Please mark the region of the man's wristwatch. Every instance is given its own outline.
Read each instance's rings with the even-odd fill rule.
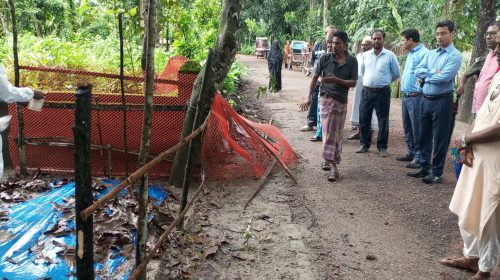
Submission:
[[[466,135],[463,135],[461,139],[460,140],[460,144],[461,148],[466,148],[468,144],[467,142]]]

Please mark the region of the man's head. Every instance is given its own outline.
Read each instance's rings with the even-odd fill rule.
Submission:
[[[376,29],[374,30],[373,31],[371,37],[373,44],[373,48],[376,50],[380,50],[382,49],[384,45],[384,41],[386,33],[382,30],[380,29]]]
[[[455,25],[453,21],[449,20],[443,20],[445,21],[438,22],[436,25],[436,37],[438,45],[442,48],[445,48],[449,46],[452,42],[453,37],[455,33]]]
[[[343,53],[345,52],[348,41],[348,36],[346,32],[342,31],[335,31],[337,32],[333,33],[331,43],[330,42],[327,44],[331,44],[333,49],[333,52],[337,54]]]
[[[496,47],[494,51],[495,51],[498,65],[500,66],[500,32],[497,32],[495,37]]]
[[[420,40],[420,36],[418,31],[415,29],[406,29],[401,33],[402,39],[401,44],[404,50],[409,51],[413,49],[418,44]]]
[[[335,33],[328,33],[326,37],[327,53],[332,53],[333,51],[333,34]]]
[[[500,21],[495,21],[490,24],[488,28],[485,36],[486,40],[487,46],[489,49],[494,50],[496,46],[495,37],[495,36],[498,32],[500,28]]]
[[[365,36],[367,37],[364,37],[361,43],[361,48],[363,52],[365,52],[371,49],[372,47],[372,41],[370,36]]]
[[[328,36],[330,36],[335,32],[337,31],[336,27],[332,25],[325,27],[325,37],[328,41]]]

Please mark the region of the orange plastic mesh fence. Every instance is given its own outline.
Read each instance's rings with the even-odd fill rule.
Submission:
[[[44,90],[47,94],[43,110],[38,112],[23,108],[25,129],[27,167],[30,171],[39,168],[43,171],[58,173],[72,173],[74,168],[73,139],[72,127],[74,122],[74,99],[76,81],[87,80],[93,85],[92,93],[93,97],[92,104],[98,106],[92,112],[92,129],[91,133],[92,149],[92,171],[94,175],[125,175],[125,161],[128,160],[130,174],[137,168],[137,161],[141,140],[144,97],[143,92],[143,77],[131,76],[125,77],[125,99],[127,106],[127,144],[129,152],[128,159],[125,155],[123,139],[123,113],[121,102],[119,75],[114,74],[90,72],[84,70],[38,67],[21,67],[21,85]],[[177,72],[186,59],[182,57],[172,57],[161,77],[157,80],[153,99],[154,106],[150,154],[155,155],[171,147],[180,140],[186,105],[190,97],[196,75]],[[10,104],[9,111],[13,116],[10,127],[9,144],[11,157],[15,166],[19,167],[19,155],[17,146],[18,130],[18,122],[15,104]],[[149,173],[154,177],[163,177],[169,175],[171,162],[166,161]]]
[[[258,137],[264,137],[269,148],[276,154],[280,153],[280,159],[289,166],[293,165],[296,162],[297,158],[291,146],[286,139],[277,128],[271,125],[259,124],[251,121],[238,114],[225,100],[218,92],[215,97],[211,108],[212,114],[204,135],[202,153],[202,159],[206,167],[207,175],[213,179],[224,179],[242,177],[261,177],[273,158],[265,148]]]
[[[74,173],[74,152],[72,127],[74,123],[74,97],[76,81],[87,80],[93,85],[92,93],[93,100],[91,140],[92,146],[92,171],[94,176],[121,176],[125,174],[125,162],[128,162],[129,174],[138,168],[137,161],[141,141],[144,97],[143,92],[143,77],[131,76],[125,78],[125,92],[127,127],[126,133],[128,152],[128,157],[124,154],[123,131],[123,109],[121,102],[119,75],[91,72],[83,70],[23,66],[21,70],[21,85],[44,90],[47,94],[43,110],[38,113],[26,108],[22,109],[24,116],[27,166],[28,170],[40,169],[47,172],[58,173]],[[212,106],[212,115],[204,135],[201,155],[206,169],[208,179],[217,179],[262,176],[272,157],[259,140],[259,134],[267,139],[266,145],[277,154],[281,151],[280,157],[286,164],[291,165],[296,161],[295,153],[285,138],[276,127],[252,122],[237,114],[221,95],[217,93]],[[177,72],[186,59],[182,57],[172,57],[155,85],[150,155],[156,155],[178,143],[181,136],[186,106],[190,98],[196,75]],[[10,104],[9,111],[12,117],[9,138],[9,147],[12,160],[17,169],[19,168],[19,154],[17,145],[18,131],[18,122],[15,104]],[[163,162],[148,174],[153,178],[165,178],[169,176],[174,154],[170,159]]]

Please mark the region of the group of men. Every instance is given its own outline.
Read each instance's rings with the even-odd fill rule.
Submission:
[[[408,52],[402,76],[396,55],[384,47],[385,31],[376,29],[372,32],[371,37],[364,38],[362,42],[362,52],[356,56],[359,68],[359,75],[354,91],[351,121],[353,128],[357,128],[357,132],[347,138],[351,140],[359,139],[360,145],[355,153],[367,153],[371,145],[373,131],[378,129],[377,142],[378,153],[382,157],[388,157],[389,119],[391,92],[391,83],[401,77],[402,109],[403,125],[407,150],[406,154],[395,159],[408,162],[405,167],[419,170],[407,173],[408,176],[421,179],[425,183],[429,184],[442,182],[443,169],[454,124],[453,100],[454,92],[454,80],[461,66],[462,55],[454,46],[453,41],[455,26],[452,21],[446,20],[436,24],[436,37],[439,48],[429,51],[420,41],[420,35],[417,29],[407,29],[402,32],[402,48]],[[465,82],[470,76],[481,73],[476,84],[472,112],[477,112],[487,93],[488,86],[495,72],[494,40],[494,35],[499,27],[499,22],[495,22],[488,28],[486,40],[491,53],[484,59],[479,59],[461,79],[457,94],[462,94]],[[317,125],[317,131],[310,141],[321,141],[321,126],[317,116],[319,111],[317,103],[320,82],[319,80],[313,93],[307,119],[307,124],[300,130],[305,131],[313,130],[313,126]],[[315,45],[311,60],[311,66],[327,51],[325,41]],[[335,27],[329,26],[326,30],[325,36],[336,31]],[[480,71],[483,62],[485,70]]]
[[[436,36],[438,48],[429,51],[420,41],[420,35],[417,29],[407,29],[402,32],[402,48],[408,52],[403,73],[401,75],[396,55],[391,51],[384,48],[385,33],[381,30],[374,30],[369,38],[362,39],[363,52],[356,57],[359,65],[358,76],[354,93],[352,123],[358,126],[358,132],[348,137],[350,139],[360,139],[360,145],[355,153],[366,153],[370,149],[373,114],[378,118],[377,146],[380,157],[388,157],[387,148],[389,132],[389,114],[391,94],[390,84],[401,76],[402,110],[403,123],[407,153],[396,160],[408,162],[407,167],[419,170],[407,173],[409,177],[419,178],[425,183],[429,184],[442,182],[443,169],[454,125],[456,110],[454,106],[454,80],[461,66],[462,55],[454,46],[455,25],[451,20],[445,20],[436,24]],[[449,209],[459,216],[459,225],[464,244],[464,258],[442,259],[439,263],[476,272],[474,280],[490,279],[492,270],[497,266],[497,260],[500,249],[500,174],[500,79],[500,22],[492,22],[488,28],[485,37],[489,52],[484,58],[477,59],[461,78],[456,93],[458,97],[464,92],[464,85],[468,78],[474,75],[478,75],[474,91],[472,110],[477,116],[470,129],[456,144],[459,149],[464,149],[468,164],[464,166]],[[308,123],[301,131],[312,130],[313,120],[310,116],[315,111],[314,102],[307,101],[300,106],[304,109],[311,104],[308,116]],[[319,81],[314,90],[311,84],[310,96],[313,101],[318,89],[323,83]]]

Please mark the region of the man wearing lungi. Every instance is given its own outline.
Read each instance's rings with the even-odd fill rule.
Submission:
[[[304,103],[300,104],[300,108],[305,111],[309,108],[316,83],[321,75],[322,79],[320,89],[320,117],[322,126],[323,150],[322,155],[329,168],[322,168],[331,170],[327,178],[330,181],[336,181],[340,175],[338,168],[341,159],[343,132],[347,110],[348,91],[350,87],[355,87],[358,76],[358,67],[356,58],[346,51],[348,36],[344,31],[338,31],[333,34],[333,38],[328,38],[327,43],[331,49],[333,46],[333,52],[324,55],[320,58],[313,77],[311,81],[309,92]]]

